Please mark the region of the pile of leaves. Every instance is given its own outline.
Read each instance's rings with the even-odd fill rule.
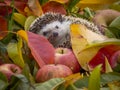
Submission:
[[[108,26],[104,26],[105,30],[105,36],[109,37],[106,39],[102,39],[94,34],[88,31],[84,31],[84,28],[81,28],[80,25],[75,24],[71,25],[71,37],[72,49],[81,66],[80,72],[71,75],[65,78],[54,78],[47,81],[38,84],[35,80],[35,76],[40,67],[44,66],[46,64],[50,64],[54,58],[54,52],[52,52],[54,48],[41,36],[32,33],[28,31],[31,24],[36,18],[47,12],[53,12],[60,13],[65,15],[77,17],[86,19],[90,21],[94,18],[97,10],[107,9],[111,9],[115,10],[119,12],[120,11],[119,0],[63,0],[1,0],[0,3],[0,60],[0,64],[13,63],[17,65],[22,68],[22,73],[17,75],[13,75],[10,81],[7,78],[3,73],[0,73],[0,86],[1,84],[0,90],[120,90],[120,53],[116,55],[116,60],[117,64],[113,69],[110,62],[108,62],[110,58],[116,51],[120,51],[120,39],[119,41],[120,35],[120,17],[115,18]],[[88,63],[93,66],[92,69],[85,63]],[[93,37],[90,37],[89,34],[93,34]],[[105,67],[102,66],[103,62]],[[98,60],[101,63],[97,63]],[[92,65],[94,61],[95,65]],[[100,71],[103,69],[104,68],[104,71]],[[98,52],[101,50],[100,54]]]

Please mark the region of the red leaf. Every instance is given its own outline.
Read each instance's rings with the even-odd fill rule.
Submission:
[[[44,66],[46,64],[53,64],[54,62],[54,50],[55,52],[54,48],[45,37],[38,35],[28,31],[27,33],[28,35],[28,45],[30,49],[33,56],[37,62],[40,67]]]
[[[5,16],[11,13],[12,12],[12,8],[4,3],[0,3],[0,16]]]
[[[63,5],[57,2],[52,1],[50,2],[49,2],[42,6],[43,11],[44,13],[49,12],[53,12],[57,13],[64,14],[66,15],[66,11]]]
[[[109,45],[107,46],[106,46],[100,49],[99,51],[95,56],[89,63],[89,64],[92,69],[96,67],[97,65],[102,64],[103,70],[104,72],[105,70],[105,57],[107,57],[108,61],[112,68],[114,68],[116,66],[117,60],[114,59],[114,62],[113,59],[110,58],[114,55],[115,52],[120,50],[120,46],[118,45]]]
[[[22,0],[14,0],[14,5],[16,9],[19,13],[25,14],[24,10],[27,5],[27,1],[25,0],[26,1]],[[4,0],[4,1],[9,7],[11,5],[12,1],[13,0]]]
[[[4,19],[1,15],[0,18],[0,22],[3,22],[1,23],[0,24],[0,39],[1,39],[5,36],[7,35],[7,31],[6,33],[7,29],[7,21],[5,19],[5,17]]]

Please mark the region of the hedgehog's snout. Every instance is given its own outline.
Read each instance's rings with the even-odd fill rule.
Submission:
[[[57,37],[58,36],[58,32],[53,32],[53,37]]]

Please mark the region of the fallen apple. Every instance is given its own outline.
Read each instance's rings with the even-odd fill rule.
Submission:
[[[1,72],[7,76],[5,77],[9,78],[7,79],[10,80],[12,75],[19,74],[22,72],[22,69],[18,66],[14,64],[3,64],[1,65],[0,66],[0,72]]]
[[[120,50],[116,51],[111,57],[112,58],[110,58],[113,63],[115,62],[113,61],[118,61],[116,62],[120,63]],[[115,67],[117,63],[115,63],[114,66]]]
[[[62,64],[67,66],[74,72],[72,73],[76,73],[80,71],[80,65],[77,60],[77,59],[71,49],[65,48],[61,48],[63,47],[59,48],[56,48],[55,51],[55,64]]]
[[[60,65],[59,63],[59,65],[49,64],[50,65],[46,65],[39,69],[36,75],[36,82],[43,82],[53,78],[63,78],[68,76],[72,74],[72,72],[70,68],[64,65]]]

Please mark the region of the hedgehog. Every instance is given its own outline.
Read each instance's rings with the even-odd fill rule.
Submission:
[[[81,18],[75,18],[77,17],[63,15],[59,13],[54,13],[48,12],[50,13],[46,13],[39,17],[34,20],[30,26],[29,31],[37,34],[42,35],[48,39],[48,40],[55,48],[60,47],[71,48],[70,35],[70,25],[75,23],[76,24],[81,24],[86,26],[86,27],[94,32],[99,33],[97,34],[102,34],[102,33],[95,24],[85,19]]]

